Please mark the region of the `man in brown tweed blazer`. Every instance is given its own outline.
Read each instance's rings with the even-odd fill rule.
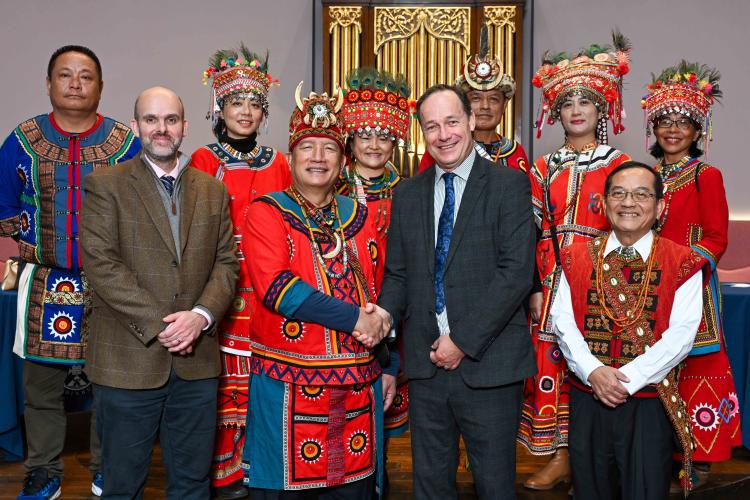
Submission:
[[[226,189],[220,182],[196,169],[187,168],[188,158],[177,151],[188,127],[180,98],[168,89],[156,87],[145,91],[137,99],[132,127],[143,143],[143,152],[134,159],[86,178],[81,223],[81,251],[94,292],[88,364],[89,375],[95,386],[95,402],[99,415],[97,423],[102,443],[103,498],[142,498],[154,441],[159,435],[167,473],[167,498],[193,499],[209,498],[209,473],[216,417],[217,377],[221,368],[213,319],[222,317],[231,300],[238,269],[233,244]]]

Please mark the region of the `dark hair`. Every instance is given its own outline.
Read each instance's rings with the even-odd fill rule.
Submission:
[[[656,200],[659,200],[663,198],[663,183],[661,177],[654,171],[652,167],[644,163],[630,160],[619,165],[607,176],[604,189],[605,197],[607,197],[609,193],[612,184],[612,180],[615,175],[623,171],[636,168],[644,169],[651,173],[654,178],[654,182],[653,186]]]
[[[99,59],[93,51],[85,46],[77,45],[67,45],[57,49],[50,58],[47,69],[47,78],[51,79],[53,67],[58,57],[69,52],[75,52],[80,53],[90,58],[95,63],[100,83],[102,80],[102,67]]]
[[[649,149],[649,153],[656,159],[662,159],[664,156],[664,152],[657,140]],[[699,157],[703,155],[703,151],[698,146],[698,141],[692,141],[688,153],[692,157]],[[700,124],[691,118],[689,118],[694,128],[698,131],[703,130]],[[651,126],[652,131],[656,128],[656,123],[660,117],[657,117],[652,121]]]
[[[421,109],[426,99],[437,92],[446,91],[453,92],[459,99],[462,105],[462,107],[467,117],[468,117],[472,114],[471,104],[467,96],[460,87],[452,85],[441,84],[437,84],[428,88],[419,98],[416,105],[417,116],[419,121],[421,122]]]
[[[214,136],[218,139],[220,138],[222,134],[225,130],[225,122],[223,118],[219,117],[217,117],[216,122],[213,126],[212,129]]]

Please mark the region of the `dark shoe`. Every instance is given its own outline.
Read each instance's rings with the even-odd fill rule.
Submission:
[[[43,469],[37,469],[27,474],[24,483],[23,488],[16,500],[54,500],[61,496],[61,480],[59,476],[49,477],[47,471]]]
[[[239,480],[227,485],[213,489],[213,500],[235,500],[247,498],[249,494],[249,490],[244,485],[242,480]]]
[[[103,478],[102,474],[97,472],[92,478],[91,491],[94,496],[99,497],[102,495],[103,487]]]

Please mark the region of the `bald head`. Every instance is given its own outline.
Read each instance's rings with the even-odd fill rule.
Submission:
[[[172,90],[164,87],[156,86],[142,91],[137,98],[134,105],[134,119],[137,121],[142,114],[139,110],[139,105],[144,98],[147,101],[154,98],[173,100],[176,102],[179,108],[179,117],[184,119],[184,106],[180,97]]]
[[[161,87],[152,87],[142,92],[138,97],[134,106],[134,118],[131,122],[131,127],[140,138],[143,150],[149,158],[168,172],[174,167],[179,148],[183,138],[187,132],[187,123],[184,119],[184,106],[178,95],[171,90]]]

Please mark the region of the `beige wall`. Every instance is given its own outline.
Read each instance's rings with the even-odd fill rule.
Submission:
[[[534,0],[534,51],[532,62],[535,71],[545,49],[556,51],[574,50],[590,43],[611,41],[610,30],[615,25],[631,39],[633,46],[631,72],[625,77],[625,107],[628,115],[625,133],[611,138],[611,144],[641,161],[654,162],[646,152],[642,113],[640,102],[652,72],[656,73],[684,58],[716,66],[722,73],[721,85],[725,98],[714,110],[714,140],[708,150],[708,161],[722,169],[730,210],[730,217],[734,219],[750,219],[750,169],[747,159],[748,134],[750,63],[747,52],[750,47],[750,0],[726,0],[711,2],[699,0]],[[534,139],[533,154],[539,155],[558,147],[562,141],[562,129],[557,125],[553,127],[545,126],[541,140]],[[536,115],[540,92],[535,88],[533,106]],[[521,138],[525,145],[529,140],[527,134]]]
[[[65,43],[83,43],[96,51],[103,63],[105,86],[100,111],[126,122],[130,119],[134,97],[145,87],[157,84],[173,87],[184,99],[190,126],[183,148],[187,153],[212,140],[209,124],[204,118],[209,104],[209,92],[201,83],[201,74],[215,48],[232,46],[241,39],[258,52],[270,48],[270,73],[282,80],[281,87],[271,90],[270,136],[261,136],[261,142],[286,150],[288,116],[293,106],[293,91],[300,79],[306,79],[305,91],[310,91],[313,68],[311,53],[313,4],[317,2],[316,17],[320,16],[319,0],[218,0],[211,2],[204,0],[3,0],[0,33],[4,78],[0,86],[0,134],[5,134],[24,118],[50,110],[43,82],[50,52]],[[750,218],[750,171],[742,154],[748,108],[745,85],[750,85],[750,70],[746,53],[750,44],[750,0],[725,0],[710,3],[702,0],[534,0],[534,50],[530,60],[535,70],[544,49],[573,50],[591,42],[608,41],[611,28],[616,25],[631,38],[634,47],[631,71],[625,81],[626,131],[611,142],[637,159],[651,161],[645,151],[640,100],[650,74],[685,57],[716,65],[723,74],[724,104],[716,106],[714,121],[714,140],[707,159],[723,169],[732,218]],[[561,145],[562,133],[558,126],[545,128],[543,139],[530,141],[526,131],[531,120],[524,115],[519,138],[535,156]],[[315,79],[321,80],[320,56],[322,33],[318,30]],[[535,88],[532,105],[535,114],[539,96]],[[528,116],[528,91],[522,107]],[[521,83],[528,90],[528,71]]]
[[[240,40],[259,53],[270,50],[270,73],[281,80],[281,86],[271,89],[269,136],[260,136],[259,142],[286,150],[288,119],[294,104],[293,93],[300,80],[306,80],[306,91],[311,89],[312,2],[308,0],[280,0],[270,1],[242,0],[25,0],[3,0],[1,4],[0,41],[4,77],[0,87],[0,133],[3,137],[22,120],[50,110],[44,82],[49,55],[58,47],[70,43],[82,44],[94,50],[102,62],[105,85],[99,112],[128,123],[132,115],[133,100],[142,89],[157,84],[173,88],[183,99],[189,124],[189,133],[183,144],[183,150],[188,153],[213,139],[209,122],[204,119],[209,106],[209,89],[200,82],[209,57],[218,48],[234,47]]]

